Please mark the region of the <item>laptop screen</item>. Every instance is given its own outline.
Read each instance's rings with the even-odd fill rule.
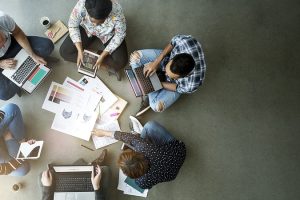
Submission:
[[[132,69],[125,69],[125,71],[127,75],[131,85],[136,97],[142,96],[143,94],[139,86],[136,78],[134,73]]]
[[[57,172],[91,172],[93,170],[93,166],[53,166],[54,171]]]

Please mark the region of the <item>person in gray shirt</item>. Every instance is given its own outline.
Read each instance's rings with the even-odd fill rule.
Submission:
[[[34,61],[40,64],[47,64],[46,60],[43,58],[47,58],[52,52],[54,48],[54,44],[48,38],[44,38],[35,36],[26,36],[22,30],[16,23],[13,18],[1,11],[0,12],[0,100],[7,100],[13,97],[17,93],[20,97],[21,93],[21,89],[2,74],[3,69],[11,69],[15,67],[17,63],[17,60],[13,59],[18,53],[22,48],[32,57]]]

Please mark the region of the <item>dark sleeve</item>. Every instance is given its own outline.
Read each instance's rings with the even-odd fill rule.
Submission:
[[[47,187],[43,186],[42,189],[42,200],[53,200],[54,198],[54,192],[52,187]]]
[[[140,135],[123,132],[117,131],[114,134],[114,138],[118,140],[123,141],[123,142],[134,146],[134,143],[139,142],[144,142],[142,138],[141,139]]]
[[[105,200],[104,192],[100,189],[96,190],[95,191],[95,200]]]

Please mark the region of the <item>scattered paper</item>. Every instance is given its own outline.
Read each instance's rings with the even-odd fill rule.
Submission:
[[[146,199],[149,190],[147,189],[145,189],[143,193],[140,192],[132,187],[126,183],[125,182],[125,181],[127,177],[122,171],[123,170],[119,170],[119,181],[117,189],[123,191],[124,194],[136,196],[145,197]]]
[[[92,78],[87,76],[83,76],[78,82],[83,86],[84,86],[84,89],[91,90],[89,91],[95,92],[101,95],[102,95],[102,97],[100,101],[100,113],[101,115],[107,111],[118,99],[107,87],[98,77]]]
[[[101,147],[107,146],[114,143],[118,142],[119,141],[115,139],[110,137],[98,137],[94,135],[93,134],[92,138],[96,149],[103,148]],[[107,123],[97,124],[95,126],[96,129],[100,129],[108,131],[120,131],[120,127],[118,121],[116,120],[112,121]]]
[[[78,109],[78,107],[73,106],[69,104],[63,103],[61,103],[61,110],[58,111],[55,116],[51,127],[53,129],[73,136],[89,141],[95,122],[97,118],[97,113],[95,112],[90,112],[86,110],[82,109]]]

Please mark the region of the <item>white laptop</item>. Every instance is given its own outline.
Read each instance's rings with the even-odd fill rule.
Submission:
[[[62,200],[69,199],[84,200],[95,199],[95,193],[91,181],[91,174],[94,169],[93,165],[48,165],[48,166],[54,177],[54,200]]]
[[[41,64],[37,64],[27,53],[24,49],[20,49],[22,50],[16,55],[14,59],[17,60],[17,64],[15,68],[13,69],[4,69],[1,73],[18,86],[20,87],[29,93],[32,93],[37,87],[51,71],[51,69],[46,66]]]

